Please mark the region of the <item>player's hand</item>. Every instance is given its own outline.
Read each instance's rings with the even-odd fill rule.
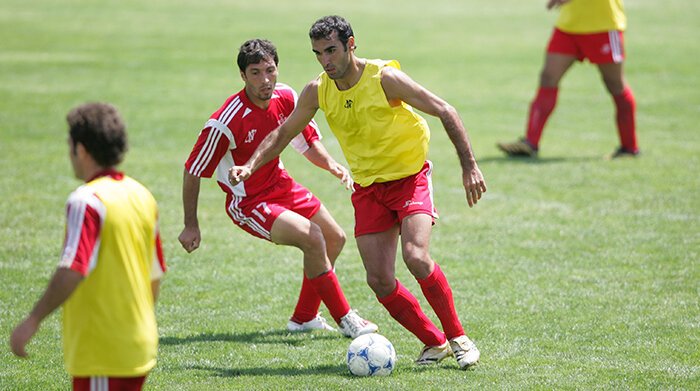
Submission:
[[[486,185],[482,174],[477,165],[475,163],[471,169],[463,170],[463,185],[465,189],[468,203],[470,207],[474,206],[482,196],[482,193],[486,192]]]
[[[195,250],[199,247],[201,240],[201,236],[200,231],[198,227],[185,227],[181,233],[178,238],[183,248],[189,253],[193,252]]]
[[[330,167],[329,172],[341,180],[341,184],[345,186],[346,190],[350,190],[354,191],[354,181],[350,173],[347,168],[340,164],[337,163]]]
[[[239,183],[244,181],[250,177],[251,173],[251,169],[247,166],[234,166],[229,169],[228,176],[229,181],[231,185],[235,186]]]
[[[547,4],[547,9],[550,10],[555,7],[558,7],[570,1],[571,0],[549,0]]]
[[[28,317],[15,328],[10,338],[10,344],[12,352],[17,356],[22,357],[27,357],[27,354],[25,350],[26,345],[36,332],[39,326],[39,322],[30,317]]]

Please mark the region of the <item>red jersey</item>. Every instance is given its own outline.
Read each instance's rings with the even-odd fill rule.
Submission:
[[[185,164],[186,171],[197,177],[212,177],[215,172],[219,185],[228,196],[247,197],[253,196],[274,185],[280,180],[291,179],[278,156],[261,167],[245,181],[233,187],[228,180],[228,169],[235,165],[242,165],[247,162],[264,138],[284,122],[294,109],[297,99],[297,95],[293,88],[278,82],[267,109],[263,109],[253,104],[247,97],[244,89],[228,98],[220,108],[212,114],[200,134]],[[306,152],[313,142],[322,139],[317,124],[312,120],[300,134],[294,138],[290,144],[300,153]]]

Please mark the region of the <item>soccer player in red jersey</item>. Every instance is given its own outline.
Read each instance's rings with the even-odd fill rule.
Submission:
[[[184,228],[178,239],[185,250],[191,252],[199,247],[201,236],[197,215],[198,197],[201,177],[210,177],[216,174],[218,184],[226,194],[226,211],[236,225],[250,234],[277,244],[293,246],[301,249],[304,255],[304,273],[300,295],[296,307],[287,327],[291,332],[315,329],[333,329],[318,312],[322,300],[344,335],[352,338],[378,330],[376,325],[360,317],[348,304],[334,271],[334,264],[344,245],[346,239],[343,231],[320,201],[309,191],[291,178],[278,157],[269,162],[251,177],[234,186],[227,180],[229,168],[247,161],[263,139],[289,116],[295,107],[297,96],[292,88],[277,82],[278,70],[278,57],[275,46],[267,40],[255,39],[245,42],[240,48],[237,61],[245,87],[227,99],[205,124],[185,165],[183,185]],[[353,182],[346,168],[336,162],[327,152],[320,141],[320,133],[313,119],[298,137],[291,141],[291,145],[312,163],[336,176],[349,190]]]
[[[555,107],[558,94],[558,85],[564,75],[576,61],[587,59],[598,67],[604,83],[614,102],[616,109],[616,124],[621,145],[609,158],[633,157],[639,154],[636,133],[635,115],[636,105],[634,96],[623,76],[623,62],[624,58],[623,33],[626,27],[626,19],[622,0],[548,0],[547,9],[561,6],[561,11],[548,46],[544,66],[541,72],[539,89],[530,107],[525,137],[515,142],[497,144],[498,148],[510,156],[537,157],[540,140],[545,124]]]
[[[67,204],[67,227],[61,260],[45,292],[27,318],[17,326],[10,339],[11,350],[18,356],[26,356],[25,346],[37,331],[42,320],[59,307],[63,305],[63,344],[66,369],[73,378],[73,390],[117,389],[128,391],[141,390],[148,373],[155,365],[158,342],[158,335],[154,307],[165,266],[157,223],[157,204],[150,192],[138,182],[116,170],[115,166],[120,163],[127,148],[126,132],[121,117],[112,105],[100,103],[92,103],[77,107],[68,114],[70,158],[75,175],[86,183],[70,194]]]

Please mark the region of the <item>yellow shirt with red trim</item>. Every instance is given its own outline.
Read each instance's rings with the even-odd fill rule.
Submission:
[[[624,11],[623,0],[573,0],[561,6],[560,12],[555,26],[562,31],[569,33],[582,34],[604,32],[614,30],[624,31],[626,28],[626,17]]]
[[[90,181],[72,193],[67,203],[67,224],[65,244],[59,267],[68,267],[86,276],[63,305],[63,343],[66,368],[70,375],[79,377],[92,376],[132,377],[146,375],[155,366],[158,338],[151,281],[160,278],[165,268],[157,225],[157,204],[150,192],[138,182],[119,173],[113,172]]]
[[[337,138],[347,160],[356,183],[364,187],[376,182],[385,182],[400,179],[416,173],[421,169],[427,157],[430,132],[426,120],[413,111],[412,107],[403,102],[396,106],[391,106],[388,102],[381,84],[382,67],[390,66],[400,70],[400,64],[394,60],[366,60],[364,69],[359,81],[349,89],[341,91],[325,72],[319,76],[318,97],[320,110],[323,110],[329,126]]]

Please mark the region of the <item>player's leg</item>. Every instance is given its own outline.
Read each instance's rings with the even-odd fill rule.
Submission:
[[[291,318],[288,323],[287,328],[291,331],[303,331],[315,329],[332,329],[318,311],[321,303],[321,299],[314,289],[306,275],[304,274],[298,300]],[[311,217],[311,221],[318,225],[322,230],[326,245],[326,252],[331,265],[333,266],[346,241],[346,236],[342,229],[336,222],[324,206],[321,204],[319,210]]]
[[[617,63],[602,63],[597,65],[606,88],[612,97],[616,108],[616,123],[621,146],[614,154],[613,157],[630,156],[638,155],[639,151],[636,134],[636,123],[635,119],[636,104],[634,95],[631,89],[626,83],[623,76],[623,62]]]
[[[339,325],[342,333],[353,338],[362,334],[373,332],[377,330],[376,325],[359,317],[355,311],[350,308],[329,259],[326,254],[326,246],[321,228],[315,223],[292,211],[285,211],[278,216],[272,227],[271,234],[272,241],[279,244],[295,246],[304,252],[304,272],[309,282],[328,309],[332,317]]]
[[[450,350],[445,351],[446,345],[446,339],[444,335],[423,312],[417,299],[412,293],[395,278],[395,262],[399,230],[397,225],[386,231],[362,235],[356,238],[357,245],[367,274],[367,283],[390,314],[396,320],[405,328],[412,333],[427,346],[443,346],[442,353],[439,357],[429,357],[435,362],[445,358]]]
[[[327,256],[332,266],[334,266],[336,260],[343,248],[346,242],[346,235],[342,228],[338,224],[324,205],[321,205],[317,213],[312,216],[310,220],[319,226],[325,239]]]
[[[537,156],[540,141],[545,124],[556,106],[558,94],[558,86],[564,75],[577,60],[581,59],[581,55],[572,36],[555,29],[548,44],[543,67],[539,76],[539,86],[536,94],[530,105],[526,127],[525,138],[511,143],[497,143],[498,148],[510,156],[520,156],[533,157]]]
[[[417,280],[424,295],[438,317],[440,321],[453,353],[461,368],[466,368],[477,363],[480,357],[480,353],[473,342],[467,337],[456,311],[451,287],[445,275],[438,264],[433,261],[429,254],[429,245],[433,219],[429,214],[415,214],[403,218],[401,232],[403,258],[408,268]],[[430,347],[426,347],[424,351],[429,351]]]

